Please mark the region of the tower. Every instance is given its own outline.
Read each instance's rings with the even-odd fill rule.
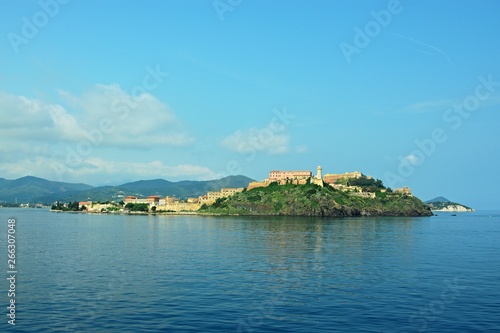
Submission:
[[[319,166],[317,168],[317,173],[316,178],[321,180],[322,178],[322,168],[323,167]]]

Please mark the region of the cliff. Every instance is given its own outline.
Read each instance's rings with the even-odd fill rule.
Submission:
[[[433,209],[434,211],[441,212],[474,212],[475,210],[459,204],[449,204],[442,208],[438,209]]]
[[[432,212],[427,205],[417,198],[403,194],[376,192],[375,198],[361,197],[352,195],[347,192],[340,191],[329,186],[321,187],[314,184],[298,185],[281,185],[273,184],[264,188],[257,188],[237,194],[228,198],[220,199],[210,206],[203,205],[198,213],[218,214],[263,215],[314,216],[346,217],[353,216],[431,216]]]

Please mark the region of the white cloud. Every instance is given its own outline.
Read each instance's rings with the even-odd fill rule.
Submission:
[[[171,146],[184,146],[193,142],[194,138],[183,129],[181,124],[169,107],[149,93],[144,93],[135,97],[122,90],[118,85],[96,85],[92,90],[80,97],[75,96],[60,90],[60,96],[67,104],[84,114],[78,120],[80,126],[85,133],[103,132],[102,145],[127,148],[145,148],[164,145]]]
[[[56,126],[50,114],[56,114],[62,110],[60,106],[55,104],[45,103],[36,99],[29,99],[23,96],[18,96],[10,95],[0,92],[0,114],[1,118],[0,127],[0,139],[5,140],[23,139],[42,140],[55,139],[54,133]]]
[[[86,161],[87,163],[80,168],[73,171],[80,177],[90,178],[101,177],[106,174],[109,177],[114,177],[119,174],[122,179],[145,179],[160,178],[171,179],[176,178],[181,179],[200,180],[217,179],[220,175],[208,168],[203,166],[188,164],[181,164],[172,166],[166,165],[162,162],[158,160],[147,162],[121,162],[109,161],[98,158],[91,158]]]
[[[224,176],[210,169],[210,168],[198,165],[188,164],[168,165],[158,160],[147,162],[125,162],[105,160],[100,158],[91,157],[74,167],[68,166],[64,161],[60,159],[41,157],[26,158],[15,161],[5,162],[0,165],[0,174],[2,178],[13,179],[27,175],[31,175],[56,181],[71,182],[77,183],[81,182],[93,184],[117,184],[133,180],[161,178],[170,180],[174,179],[207,180],[216,179]]]
[[[163,146],[184,146],[194,142],[194,138],[186,131],[170,109],[163,103],[149,93],[144,93],[137,97],[133,97],[122,90],[116,85],[96,85],[92,90],[81,97],[74,96],[66,92],[60,92],[60,96],[69,107],[20,96],[10,95],[0,92],[0,115],[3,119],[0,123],[0,138],[7,148],[15,152],[20,144],[29,142],[35,146],[64,142],[68,144],[75,144],[83,140],[93,140],[94,146],[129,148],[147,148]]]
[[[222,140],[222,145],[228,149],[240,153],[254,153],[262,150],[270,155],[275,155],[288,153],[290,150],[290,139],[289,134],[278,131],[274,131],[269,127],[262,128],[252,128],[245,130],[239,130]]]
[[[202,179],[214,178],[218,175],[206,167],[188,164],[181,164],[172,166],[164,164],[160,161],[143,163],[125,161],[136,158],[135,153],[127,149],[140,149],[143,157],[143,150],[150,148],[153,153],[164,152],[163,148],[185,146],[194,142],[194,138],[187,132],[170,108],[148,92],[135,97],[131,96],[116,85],[97,85],[92,90],[78,97],[63,91],[59,92],[63,103],[57,104],[35,99],[0,92],[0,177],[12,179],[30,175],[61,181],[94,183],[112,179],[135,179],[155,177],[171,178]],[[76,152],[77,162],[67,163],[69,151]],[[107,160],[108,152],[112,152],[114,156],[123,162]]]

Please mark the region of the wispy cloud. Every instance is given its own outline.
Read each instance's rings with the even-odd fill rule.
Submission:
[[[420,101],[409,105],[402,108],[393,112],[397,113],[409,113],[411,114],[420,113],[443,112],[453,104],[454,100],[450,99],[442,99],[440,100],[430,100]]]
[[[376,114],[412,114],[427,113],[438,112],[443,113],[450,108],[459,103],[463,103],[463,99],[458,98],[454,99],[449,98],[445,99],[433,100],[428,100],[420,101],[413,103],[403,107],[392,111],[382,112],[376,112]],[[486,100],[481,102],[483,106],[496,106],[500,105],[500,96],[494,96]]]
[[[435,46],[416,39],[412,37],[407,36],[395,33],[390,33],[393,35],[401,38],[406,39],[423,46],[425,47],[424,50],[416,50],[419,52],[430,55],[440,55],[444,57],[452,66],[454,64],[453,63],[450,57],[441,49]]]

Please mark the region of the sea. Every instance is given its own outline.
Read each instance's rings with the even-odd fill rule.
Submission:
[[[500,211],[481,211],[470,213],[439,213],[431,217],[373,217],[351,218],[263,217],[171,215],[155,216],[55,213],[42,209],[14,209],[0,208],[0,263],[2,279],[0,285],[0,332],[367,332],[500,332]]]

